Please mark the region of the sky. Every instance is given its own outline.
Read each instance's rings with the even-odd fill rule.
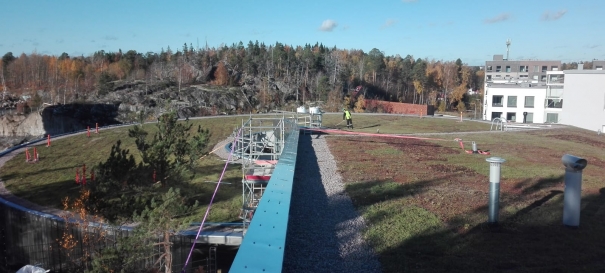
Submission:
[[[569,62],[605,59],[605,37],[601,28],[605,23],[605,0],[515,0],[503,1],[451,0],[379,0],[371,1],[349,0],[298,1],[284,0],[173,0],[169,1],[109,0],[90,1],[70,0],[3,0],[0,18],[0,54],[11,52],[16,56],[34,53],[58,56],[64,52],[72,56],[88,56],[99,50],[111,52],[134,50],[141,53],[158,52],[169,47],[174,51],[181,49],[185,43],[196,47],[230,45],[241,42],[258,41],[269,45],[277,42],[294,46],[319,43],[341,49],[360,49],[367,53],[375,47],[388,56],[398,55],[449,61],[459,58],[468,65],[482,65],[496,54],[506,55],[506,41],[510,39],[510,60],[535,59]]]

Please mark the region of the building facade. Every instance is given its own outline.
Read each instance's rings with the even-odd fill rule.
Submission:
[[[592,69],[595,70],[603,70],[603,69],[605,66],[605,60],[593,60],[592,65]]]
[[[594,70],[565,70],[565,81],[564,86],[565,92],[563,96],[565,103],[565,108],[561,115],[561,123],[593,131],[605,132],[605,70],[599,69],[593,65]]]
[[[484,106],[483,120],[492,120],[496,118],[503,118],[509,122],[524,123],[558,123],[560,114],[562,108],[564,75],[561,69],[561,61],[522,60],[518,61],[503,60],[502,55],[495,55],[492,61],[486,61],[485,71]]]

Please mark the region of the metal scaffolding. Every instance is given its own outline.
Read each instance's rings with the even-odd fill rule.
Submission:
[[[284,148],[286,133],[294,128],[297,124],[298,117],[295,113],[289,112],[284,112],[274,115],[270,115],[255,117],[250,116],[247,122],[242,122],[240,136],[232,147],[234,156],[241,160],[242,168],[242,200],[243,202],[240,217],[243,221],[244,225],[248,224],[251,220],[270,179],[274,169]]]
[[[302,107],[297,108],[296,119],[298,125],[302,127],[313,128],[322,128],[322,117],[324,113],[320,107],[311,107],[307,109],[303,105]],[[309,130],[304,132],[310,132]]]

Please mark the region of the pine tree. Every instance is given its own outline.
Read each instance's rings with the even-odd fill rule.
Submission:
[[[207,142],[210,135],[209,131],[198,127],[197,134],[192,137],[190,131],[193,124],[185,123],[179,123],[176,113],[173,112],[163,115],[158,119],[157,130],[151,141],[147,140],[147,132],[139,126],[135,126],[134,129],[129,130],[129,136],[134,138],[138,149],[141,154],[143,163],[152,170],[156,171],[158,180],[163,186],[180,182],[188,175],[191,175],[193,164],[205,151],[207,147]]]
[[[191,220],[187,218],[198,206],[197,200],[191,207],[187,205],[185,199],[180,193],[179,189],[174,190],[171,188],[160,198],[152,200],[150,206],[146,207],[140,214],[136,214],[134,219],[140,224],[136,227],[135,234],[150,247],[160,247],[160,252],[155,264],[163,265],[165,273],[172,272],[172,254],[171,247],[172,245],[171,238],[187,227]]]

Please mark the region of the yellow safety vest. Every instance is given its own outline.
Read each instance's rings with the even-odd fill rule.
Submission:
[[[346,119],[351,119],[351,115],[349,111],[347,110],[345,110],[345,115]]]

